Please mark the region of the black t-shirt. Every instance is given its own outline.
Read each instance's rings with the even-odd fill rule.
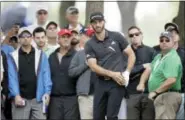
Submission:
[[[151,63],[153,59],[155,56],[155,50],[152,48],[148,46],[142,45],[140,46],[136,49],[134,49],[133,45],[132,48],[135,54],[136,58],[135,64],[131,72],[130,76],[129,85],[127,87],[128,92],[131,94],[137,94],[142,92],[138,92],[136,89],[138,84],[139,84],[140,80],[140,78],[142,74],[145,69],[144,70],[143,64],[147,63]],[[146,83],[146,87],[145,92],[148,92],[147,85],[147,81]]]

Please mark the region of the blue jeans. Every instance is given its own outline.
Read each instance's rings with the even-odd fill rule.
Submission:
[[[184,111],[185,113],[184,109],[185,95],[184,93],[181,94],[182,97],[182,101],[178,112],[177,113],[176,119],[185,119],[185,115]]]

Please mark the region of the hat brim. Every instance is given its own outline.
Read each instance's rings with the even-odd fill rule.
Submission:
[[[75,33],[79,34],[79,32],[75,30],[72,30],[71,33]]]
[[[104,18],[100,17],[96,17],[98,18],[94,18],[90,20],[90,23],[94,22],[96,20],[104,20]]]
[[[30,31],[28,30],[23,30],[18,36],[20,37],[23,33],[27,33],[31,35],[32,35]]]
[[[161,38],[160,39],[164,37],[170,40],[171,40],[171,38],[167,36],[163,35],[159,37]]]
[[[73,10],[75,11],[70,11],[67,13],[72,14],[79,14],[79,11]]]
[[[58,36],[62,36],[67,35],[71,36],[71,33],[64,33],[62,34],[58,34]]]

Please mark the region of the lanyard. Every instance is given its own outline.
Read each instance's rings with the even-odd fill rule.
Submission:
[[[164,59],[170,55],[170,53],[166,55],[161,59],[158,59],[154,65],[154,67],[153,71],[155,71],[158,66],[162,63]]]

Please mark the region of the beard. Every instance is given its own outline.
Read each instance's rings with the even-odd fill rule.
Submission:
[[[95,33],[99,34],[100,33],[104,30],[104,25],[101,27],[93,27],[93,28],[95,32]]]
[[[72,39],[71,41],[71,45],[74,46],[78,44],[79,44],[79,40],[77,39]]]

